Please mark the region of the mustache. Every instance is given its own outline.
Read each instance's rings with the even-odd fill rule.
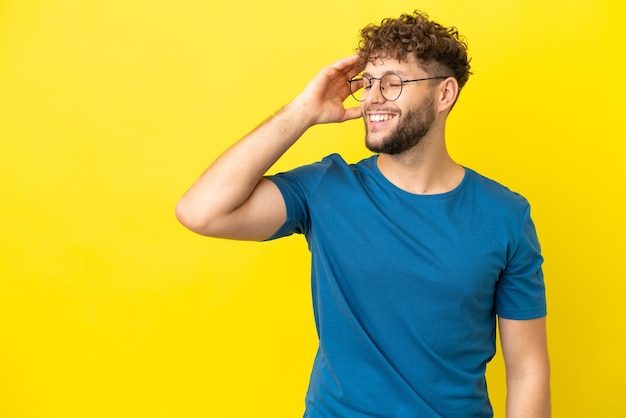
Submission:
[[[364,108],[363,108],[362,112],[363,114],[367,114],[371,112],[382,113],[389,113],[401,115],[402,111],[401,110],[397,108],[383,107],[379,107],[373,108],[372,106],[368,106]]]

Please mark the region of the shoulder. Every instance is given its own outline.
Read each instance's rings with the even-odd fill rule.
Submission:
[[[370,157],[353,164],[346,162],[340,154],[335,153],[327,156],[316,162],[300,166],[285,172],[281,172],[271,176],[267,176],[270,180],[281,179],[297,179],[301,182],[308,183],[316,183],[320,181],[324,178],[353,174],[357,172],[370,170],[373,165],[372,161],[375,157]]]
[[[529,220],[531,215],[531,207],[529,201],[522,195],[497,181],[487,177],[467,168],[469,179],[468,184],[474,207],[479,210],[484,218],[489,220],[488,222],[495,227],[505,225],[513,231],[519,230],[520,226]]]
[[[483,200],[488,204],[502,209],[526,211],[529,206],[528,200],[523,196],[497,181],[487,177],[471,169],[466,168],[467,174],[469,178],[469,184],[472,191],[479,199]]]
[[[303,167],[313,167],[320,170],[337,171],[351,171],[351,172],[371,169],[375,164],[376,155],[361,160],[356,163],[348,163],[340,154],[334,153],[325,157],[318,162]]]

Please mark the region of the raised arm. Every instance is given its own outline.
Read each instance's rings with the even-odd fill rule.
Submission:
[[[506,418],[547,418],[551,417],[550,400],[550,372],[546,336],[546,322],[544,318],[521,321],[499,318],[499,324],[501,341],[506,370],[507,388]]]
[[[344,108],[343,102],[349,94],[348,80],[358,73],[359,58],[355,55],[341,60],[321,70],[297,97],[269,119],[218,157],[182,197],[176,208],[176,214],[181,223],[195,232],[209,236],[248,240],[262,240],[272,235],[285,221],[286,211],[282,197],[277,187],[262,176],[301,136],[308,128],[316,124],[338,122],[360,117],[360,108]]]

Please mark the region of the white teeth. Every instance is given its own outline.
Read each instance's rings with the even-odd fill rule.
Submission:
[[[369,116],[369,120],[372,122],[380,122],[387,121],[393,118],[393,115],[387,114],[370,114]]]

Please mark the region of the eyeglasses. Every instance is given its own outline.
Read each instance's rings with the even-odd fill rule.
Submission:
[[[374,80],[379,80],[379,87],[382,97],[387,101],[394,101],[398,99],[402,92],[403,84],[408,83],[428,80],[449,78],[446,76],[438,76],[408,80],[403,80],[398,74],[388,73],[379,78],[369,77],[364,75],[356,77],[348,81],[350,87],[350,91],[353,98],[360,102],[364,101],[372,86]]]

